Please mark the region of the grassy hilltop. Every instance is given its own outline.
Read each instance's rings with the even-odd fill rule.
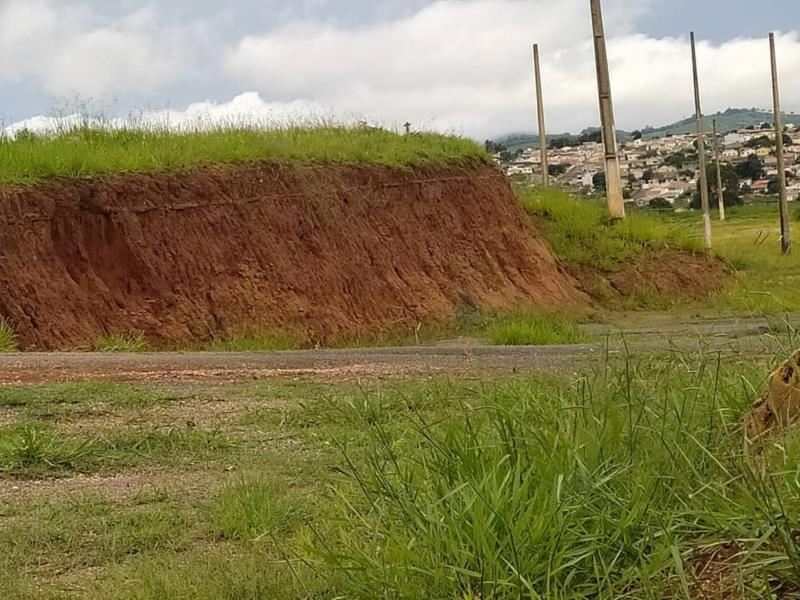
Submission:
[[[184,170],[200,164],[237,164],[261,161],[300,164],[355,164],[400,167],[453,164],[489,161],[485,151],[470,139],[427,133],[416,133],[406,136],[381,129],[362,127],[292,127],[268,130],[226,128],[207,131],[172,132],[164,130],[106,129],[82,127],[51,136],[39,136],[26,133],[0,141],[0,183],[33,184],[49,178],[83,178],[109,174]]]

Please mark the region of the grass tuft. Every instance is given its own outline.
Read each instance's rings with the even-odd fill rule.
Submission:
[[[99,338],[95,345],[95,350],[103,352],[138,353],[145,352],[151,349],[150,343],[146,340],[144,333],[140,332],[125,335],[121,334],[111,334],[105,335]]]
[[[16,337],[13,329],[9,321],[4,318],[0,318],[0,353],[12,352],[17,350]]]
[[[55,434],[52,428],[36,424],[23,424],[7,428],[5,432],[0,432],[0,473],[12,475],[33,475],[63,472],[77,469],[82,462],[94,452],[96,443],[92,440],[69,440]]]
[[[212,352],[266,352],[296,350],[304,347],[306,343],[302,336],[288,331],[266,331],[255,334],[241,335],[234,335],[229,337],[216,339],[202,349]]]
[[[550,313],[527,311],[498,317],[490,321],[486,327],[485,334],[493,345],[512,346],[527,346],[573,344],[582,343],[588,341],[588,336],[575,319]]]
[[[216,529],[224,539],[254,541],[289,529],[298,519],[297,499],[289,497],[275,482],[263,479],[257,479],[250,481],[244,481],[224,488],[214,502],[210,509],[212,520]]]

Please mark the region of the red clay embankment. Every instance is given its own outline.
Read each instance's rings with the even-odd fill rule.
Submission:
[[[284,166],[267,164],[237,167],[205,166],[189,172],[115,176],[86,181],[60,180],[32,187],[0,187],[0,314],[10,321],[23,348],[58,349],[89,347],[104,333],[144,332],[149,339],[164,343],[185,343],[238,332],[288,328],[304,331],[310,341],[328,341],[341,337],[373,334],[420,322],[447,322],[464,296],[485,309],[506,309],[525,304],[556,306],[580,302],[583,298],[529,223],[502,174],[488,167],[400,170],[380,167]]]

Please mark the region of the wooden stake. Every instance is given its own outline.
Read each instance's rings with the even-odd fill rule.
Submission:
[[[606,45],[605,39],[601,4],[599,0],[590,0],[595,52],[602,135],[604,148],[606,183],[609,213],[611,217],[620,219],[625,217],[625,210],[617,146],[617,142]]]
[[[719,209],[720,221],[725,221],[725,215],[724,196],[722,188],[721,166],[720,151],[719,146],[717,125],[716,118],[713,121],[713,145],[715,156],[717,185]]]
[[[790,227],[785,167],[782,120],[775,41],[774,33],[769,34],[771,58],[772,79],[776,144],[776,149],[778,173],[781,226],[781,241],[783,254],[788,254],[791,250]]]
[[[542,184],[545,188],[549,186],[549,168],[544,107],[538,44],[534,44],[533,48],[536,91],[538,118],[538,126],[540,149],[540,156],[542,172]]]
[[[693,71],[694,93],[695,98],[697,147],[698,151],[700,172],[699,180],[701,203],[703,213],[704,235],[704,242],[707,250],[712,249],[712,236],[709,201],[709,196],[707,176],[707,170],[704,133],[702,121],[703,117],[701,108],[695,39],[694,31],[690,35],[691,44]]]

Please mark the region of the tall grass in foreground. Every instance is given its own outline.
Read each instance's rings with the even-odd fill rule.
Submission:
[[[360,433],[340,439],[345,477],[338,486],[343,520],[329,532],[321,530],[313,560],[342,597],[506,599],[683,598],[695,596],[695,576],[709,550],[737,541],[745,550],[735,562],[729,582],[738,598],[764,598],[780,587],[800,584],[800,445],[795,437],[774,440],[781,450],[766,476],[760,477],[741,440],[740,422],[756,394],[762,372],[705,358],[697,365],[673,356],[626,364],[620,369],[600,368],[568,386],[521,380],[436,402],[442,409],[434,413],[368,396],[357,402],[333,405],[349,429]]]
[[[606,269],[611,269],[627,259],[641,255],[645,249],[655,250],[667,246],[702,252],[702,241],[697,232],[680,223],[671,223],[664,217],[640,212],[631,214],[621,221],[610,221],[605,203],[599,200],[573,198],[566,191],[554,188],[535,188],[521,186],[515,191],[528,213],[542,217],[543,233],[559,258],[569,263],[581,264]]]
[[[51,136],[19,135],[16,139],[0,138],[0,183],[31,184],[53,177],[82,178],[105,174],[184,170],[204,163],[238,164],[262,161],[298,164],[351,164],[399,167],[478,163],[488,164],[489,159],[484,150],[471,140],[429,133],[417,133],[405,136],[383,129],[324,125],[317,127],[283,127],[267,130],[235,126],[204,130],[171,131],[166,129],[112,129],[89,126],[76,127]]]

